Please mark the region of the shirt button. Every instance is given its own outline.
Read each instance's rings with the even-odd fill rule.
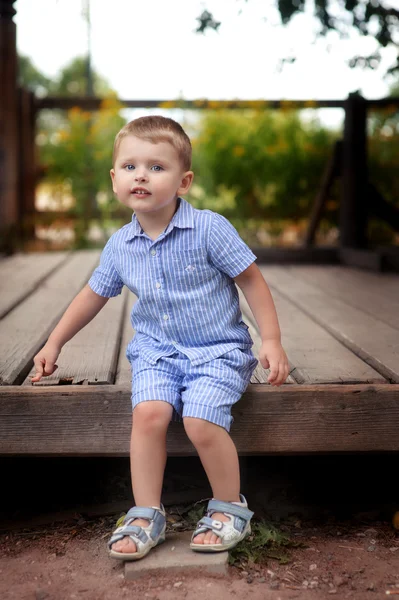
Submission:
[[[166,322],[169,318],[169,315],[165,314],[164,313],[163,318]]]
[[[152,249],[150,253],[151,253],[152,256],[155,256],[157,252],[156,251],[155,249]]]
[[[156,287],[157,289],[161,288],[161,283],[160,282],[156,282]]]

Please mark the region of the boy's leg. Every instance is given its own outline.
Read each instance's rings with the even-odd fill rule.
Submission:
[[[154,401],[140,402],[134,409],[131,438],[130,455],[132,486],[136,506],[155,507],[160,507],[163,477],[166,463],[166,434],[172,415],[173,409],[172,405],[164,401]],[[119,552],[136,553],[136,545],[129,537],[126,537],[112,545],[112,550]],[[143,519],[135,519],[131,525],[146,526],[150,523]]]
[[[213,497],[219,500],[229,502],[240,502],[240,481],[239,462],[236,448],[229,434],[223,427],[199,418],[185,417],[184,424],[187,434],[197,451],[212,488]],[[211,531],[197,535],[193,540],[194,543],[218,544],[222,541]],[[226,522],[230,519],[222,513],[214,513],[211,518]]]
[[[183,419],[186,432],[196,449],[209,480],[215,500],[228,502],[240,502],[240,475],[239,462],[236,448],[228,432],[232,421],[231,406],[238,401],[248,385],[257,362],[250,350],[235,349],[218,358],[198,366],[187,365],[185,382],[186,390],[181,396],[184,404]],[[195,537],[193,543],[219,544],[222,540],[210,530]],[[221,521],[229,521],[228,517],[221,513],[214,513],[211,518]]]

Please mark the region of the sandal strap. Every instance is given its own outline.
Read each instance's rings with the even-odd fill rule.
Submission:
[[[127,513],[124,519],[125,523],[128,520],[139,518],[145,519],[151,521],[155,519],[156,515],[163,514],[159,511],[151,507],[133,506]]]
[[[246,507],[242,507],[232,503],[216,500],[210,500],[207,508],[207,512],[211,513],[218,512],[228,514],[234,516],[239,517],[247,521],[251,519],[254,513],[247,508]]]
[[[165,526],[166,519],[163,504],[159,509],[148,507],[136,506],[132,507],[124,517],[123,524],[114,531],[109,542],[109,546],[111,547],[113,543],[122,539],[126,536],[129,536],[136,544],[139,541],[144,544],[150,539],[157,540]],[[131,525],[131,522],[138,518],[142,518],[150,522],[149,530],[145,531],[143,527],[136,525]]]
[[[199,534],[211,530],[219,537],[223,537],[222,531],[224,524],[223,522],[204,516],[198,523],[195,531],[192,537],[194,537]]]
[[[125,525],[116,529],[113,533],[108,543],[110,548],[115,542],[119,541],[128,535],[136,544],[139,541],[145,544],[149,538],[147,534],[142,527],[129,525]]]

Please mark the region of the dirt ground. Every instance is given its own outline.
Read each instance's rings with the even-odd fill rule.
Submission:
[[[288,550],[289,561],[286,565],[270,558],[260,564],[248,564],[229,567],[229,576],[209,576],[197,572],[167,575],[163,573],[133,581],[124,581],[123,565],[109,558],[106,552],[106,541],[114,521],[108,518],[100,518],[89,522],[81,519],[75,523],[55,525],[53,529],[47,527],[4,533],[0,536],[0,599],[5,600],[113,600],[117,598],[147,598],[151,600],[198,599],[208,600],[215,598],[223,600],[237,596],[268,600],[304,599],[347,598],[354,600],[386,597],[386,591],[399,596],[399,535],[389,523],[375,522],[372,527],[368,524],[330,523],[324,526],[313,526],[309,523],[280,525],[290,538],[302,543],[302,547]]]
[[[385,475],[397,472],[396,457],[366,457],[362,459],[324,459],[257,459],[243,465],[243,477],[248,500],[258,520],[269,523],[291,541],[280,554],[280,560],[268,556],[255,563],[252,557],[241,557],[225,576],[210,576],[200,572],[159,574],[134,581],[125,581],[123,564],[108,557],[106,544],[121,509],[104,511],[100,507],[121,505],[129,509],[129,500],[126,496],[129,485],[126,466],[102,461],[80,462],[0,462],[4,484],[0,512],[0,600],[112,600],[116,598],[160,600],[210,600],[214,598],[221,600],[244,596],[257,600],[321,600],[329,598],[364,600],[399,596],[399,522],[396,530],[392,523],[393,507],[399,508],[397,477]],[[191,463],[175,461],[166,476],[165,498],[204,497],[204,481]],[[178,521],[176,514],[183,514],[168,506],[168,526],[174,530]],[[77,503],[89,503],[92,510],[76,509]],[[187,512],[182,522],[187,526]]]

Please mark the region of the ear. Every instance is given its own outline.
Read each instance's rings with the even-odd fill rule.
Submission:
[[[194,174],[192,171],[188,171],[183,174],[182,180],[180,186],[177,191],[177,195],[182,195],[186,194],[189,190],[192,184],[194,176]]]
[[[110,171],[110,176],[111,176],[113,192],[116,193],[115,176],[115,172],[113,168]]]

